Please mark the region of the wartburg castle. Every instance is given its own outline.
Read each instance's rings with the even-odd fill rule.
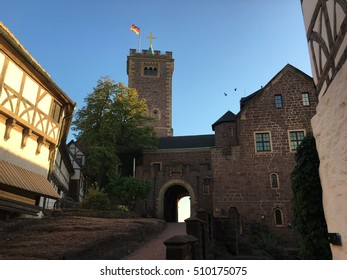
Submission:
[[[315,109],[330,105],[325,100],[332,90],[339,91],[334,81],[345,68],[346,53],[344,39],[346,25],[340,23],[346,21],[347,7],[339,1],[334,2],[335,9],[326,9],[321,1],[302,1],[307,34],[313,34],[308,39],[313,68],[314,79],[288,63],[262,88],[241,98],[238,112],[220,112],[220,118],[211,123],[212,135],[174,136],[172,125],[172,82],[174,71],[174,60],[172,52],[166,52],[131,49],[126,61],[126,69],[128,76],[128,86],[137,90],[140,97],[146,100],[151,115],[155,121],[155,127],[159,140],[156,150],[145,150],[136,160],[136,177],[150,182],[152,186],[151,193],[140,209],[142,215],[177,223],[178,216],[177,203],[182,197],[190,196],[191,217],[203,209],[207,214],[207,218],[223,228],[223,219],[227,219],[230,211],[237,212],[241,231],[252,223],[264,224],[273,232],[284,239],[289,247],[297,245],[297,237],[292,226],[293,215],[291,208],[292,193],[290,176],[295,164],[296,149],[306,134],[312,131],[311,121],[314,117],[319,154],[323,155],[325,150],[322,144],[328,127],[320,129],[318,118],[325,121],[331,116],[325,115],[323,108],[318,115]],[[79,203],[85,194],[85,180],[82,170],[85,159],[83,151],[74,141],[66,142],[75,104],[54,82],[34,58],[30,55],[5,26],[0,24],[0,210],[2,219],[14,213],[41,215],[44,208],[52,208],[57,199],[68,196]],[[337,223],[328,211],[326,215],[329,231],[337,232],[347,239],[345,223]],[[334,31],[330,29],[325,33],[317,26],[328,23],[321,20],[320,13],[325,13],[335,20]],[[328,164],[324,163],[320,171],[323,175],[322,188],[326,188]],[[330,40],[330,49],[335,44],[333,60],[324,45],[324,40]],[[336,258],[345,258],[344,253],[338,248],[332,252]],[[335,33],[336,42],[329,37],[330,31]],[[335,104],[330,112],[338,111],[339,105]],[[325,204],[325,209],[332,209],[332,204]],[[331,123],[343,121],[342,116]],[[322,160],[329,160],[328,152]]]
[[[295,240],[291,224],[292,220],[291,203],[291,188],[290,175],[295,164],[295,154],[296,148],[307,132],[311,131],[310,120],[315,113],[317,101],[313,79],[293,66],[288,64],[261,89],[241,99],[239,112],[225,111],[217,121],[211,125],[215,134],[191,136],[172,136],[172,79],[174,68],[174,62],[171,51],[163,54],[158,51],[152,53],[145,50],[139,53],[132,49],[127,60],[128,86],[136,88],[140,96],[147,100],[149,110],[155,119],[155,127],[160,139],[156,150],[143,151],[142,160],[135,160],[143,163],[136,167],[136,176],[151,182],[153,191],[146,204],[146,212],[170,222],[177,222],[177,201],[184,196],[190,196],[192,216],[199,209],[204,209],[214,218],[227,216],[230,207],[236,208],[242,221],[264,223],[287,240]]]

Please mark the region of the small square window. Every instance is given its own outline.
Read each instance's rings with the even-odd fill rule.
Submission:
[[[153,162],[152,165],[153,171],[157,172],[161,171],[162,167],[162,164],[159,162]]]
[[[256,146],[256,151],[258,152],[262,152],[271,151],[270,134],[271,133],[257,133],[255,134]]]
[[[309,98],[309,94],[307,93],[302,93],[302,100],[303,106],[309,106],[310,104]]]
[[[275,103],[275,107],[278,108],[282,108],[283,106],[282,99],[282,95],[275,95],[274,97]]]
[[[291,151],[296,151],[297,148],[300,144],[304,137],[305,136],[304,131],[290,131],[289,133],[290,147]]]

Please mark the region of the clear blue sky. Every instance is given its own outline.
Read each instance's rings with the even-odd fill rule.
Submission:
[[[77,109],[82,107],[84,97],[92,91],[98,79],[104,76],[110,76],[113,80],[127,84],[126,61],[131,48],[137,49],[138,36],[130,30],[130,25],[134,24],[141,28],[141,48],[146,49],[150,46],[147,37],[151,31],[157,39],[153,40],[153,49],[163,51],[172,51],[175,64],[173,79],[173,127],[175,136],[205,134],[213,133],[211,125],[229,109],[236,114],[239,110],[239,101],[241,97],[249,95],[264,85],[289,62],[312,77],[300,0],[99,0],[2,0],[0,19],[31,54],[51,76],[54,81],[77,103]]]

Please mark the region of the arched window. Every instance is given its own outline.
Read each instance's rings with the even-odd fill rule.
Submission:
[[[281,210],[277,208],[274,210],[274,214],[275,224],[277,226],[282,226],[283,224],[283,215]]]
[[[155,63],[155,65],[146,65],[145,63],[143,70],[143,75],[148,76],[158,76],[158,67]]]
[[[270,180],[271,188],[278,188],[279,186],[279,179],[278,174],[274,173],[271,173],[270,176]]]
[[[144,75],[149,75],[149,72],[148,67],[145,67],[144,70]]]
[[[156,120],[160,119],[159,118],[159,111],[158,110],[154,110],[153,113],[153,118]]]

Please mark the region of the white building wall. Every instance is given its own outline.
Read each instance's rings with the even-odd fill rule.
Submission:
[[[317,109],[317,114],[312,120],[313,131],[316,139],[318,152],[320,159],[320,177],[323,190],[323,205],[329,233],[340,233],[342,241],[342,246],[331,245],[334,260],[335,259],[347,259],[347,162],[347,93],[347,64],[343,68],[336,76],[325,95],[320,100]]]
[[[330,85],[325,81],[319,93],[319,102],[317,108],[317,112],[312,121],[313,132],[316,140],[318,153],[320,160],[320,167],[319,171],[323,192],[323,203],[324,211],[329,233],[338,233],[341,237],[342,245],[335,245],[331,244],[333,259],[347,259],[347,89],[347,63],[345,62],[334,78],[331,68],[329,72],[328,79],[332,79]],[[326,3],[329,16],[330,27],[332,26],[332,33],[340,34],[344,34],[342,23],[346,19],[346,15],[338,2],[331,0],[327,1],[307,0],[302,1],[302,7],[305,25],[307,31],[314,13],[317,3]],[[314,41],[314,47],[312,52],[309,41],[312,70],[315,82],[318,83],[322,72],[316,73],[314,65],[314,57],[319,59],[319,44]],[[329,39],[327,35],[327,29],[324,22],[320,28],[318,19],[313,30],[317,32],[321,29],[322,38],[329,47],[329,54],[333,53],[337,43],[330,48]],[[335,66],[342,60],[347,48],[347,33],[343,40],[339,50],[333,58]],[[331,62],[327,60],[323,53],[322,57],[322,67],[329,67]]]

